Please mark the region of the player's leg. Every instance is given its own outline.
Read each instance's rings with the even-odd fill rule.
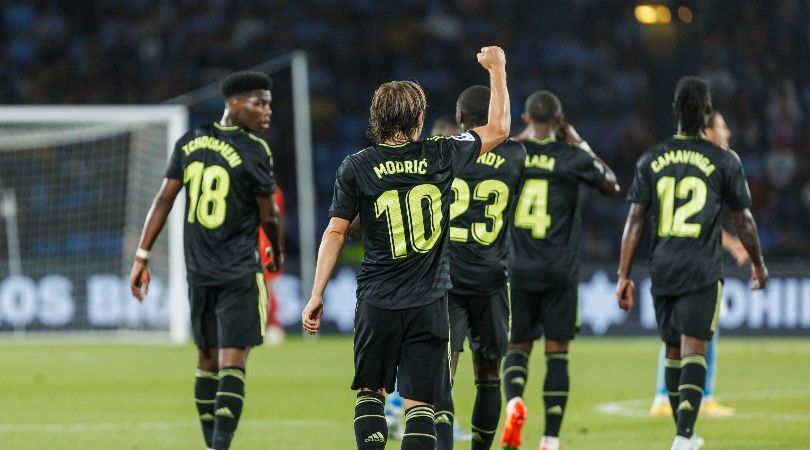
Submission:
[[[568,365],[568,356],[569,344],[574,338],[579,326],[578,308],[579,298],[578,283],[571,283],[558,289],[552,290],[542,299],[540,319],[546,334],[545,346],[546,366],[546,373],[543,386],[543,395],[545,411],[545,429],[540,444],[540,450],[558,450],[560,431],[567,403],[570,387],[570,379]]]
[[[385,392],[393,390],[396,378],[400,344],[402,338],[401,311],[391,311],[381,309],[358,299],[355,316],[354,355],[355,373],[351,389],[359,391],[355,405],[353,426],[358,450],[383,450],[388,439],[388,430],[384,410]]]
[[[403,436],[401,449],[406,450],[434,450],[437,444],[436,429],[434,422],[434,399],[439,398],[449,391],[450,374],[449,355],[449,328],[447,298],[445,297],[431,304],[405,310],[404,325],[406,331],[400,348],[401,354],[397,375],[398,388],[405,401],[405,432]]]
[[[473,355],[473,365],[475,376],[476,396],[471,418],[473,437],[471,446],[473,450],[483,450],[491,448],[497,428],[502,406],[501,383],[499,370],[501,361],[507,350],[509,335],[509,287],[505,283],[501,288],[490,294],[471,299],[469,310],[470,318],[470,345]]]
[[[261,273],[255,273],[222,286],[218,294],[215,311],[217,318],[217,330],[219,349],[219,381],[214,408],[215,421],[211,447],[216,450],[227,450],[230,446],[238,425],[245,399],[246,364],[250,347],[262,344],[266,321],[267,295],[265,282]]]
[[[722,293],[722,283],[718,281],[715,286],[679,297],[675,305],[674,312],[676,321],[682,333],[681,354],[681,373],[679,389],[679,401],[677,411],[677,420],[678,424],[676,442],[689,438],[692,446],[697,437],[694,432],[694,428],[700,408],[705,385],[707,364],[706,357],[708,344],[716,327]]]
[[[539,294],[513,285],[511,291],[511,333],[507,353],[503,363],[502,376],[507,403],[503,432],[501,438],[501,447],[511,449],[520,448],[522,428],[527,418],[527,411],[523,398],[524,389],[528,379],[528,368],[529,358],[534,340],[539,339],[542,335],[542,325],[539,320]]]
[[[664,382],[669,402],[669,410],[677,426],[677,411],[679,400],[679,393],[678,389],[681,375],[680,333],[673,323],[673,309],[674,299],[668,297],[654,296],[653,300],[659,335],[664,344]]]
[[[194,397],[203,436],[207,447],[211,448],[214,429],[214,405],[219,382],[219,373],[217,338],[217,322],[215,312],[215,305],[217,288],[213,287],[197,286],[190,284],[189,291],[192,331],[194,342],[198,349],[198,361],[195,373]]]
[[[655,397],[650,408],[650,415],[657,417],[666,417],[671,415],[671,409],[668,398],[665,380],[665,374],[666,346],[662,344],[658,356]]]
[[[444,384],[446,388],[444,392],[436,398],[435,406],[435,418],[434,422],[436,433],[438,450],[449,450],[453,449],[454,434],[455,412],[452,393],[453,380],[458,362],[459,355],[463,350],[463,345],[469,329],[469,315],[468,311],[469,299],[465,296],[455,294],[451,291],[448,295],[448,312],[450,327],[450,370],[448,374],[449,378]]]
[[[717,367],[718,340],[719,336],[719,327],[715,332],[708,346],[707,357],[707,368],[706,381],[700,414],[711,417],[725,417],[733,415],[736,412],[734,408],[723,405],[719,403],[714,394],[715,390]]]

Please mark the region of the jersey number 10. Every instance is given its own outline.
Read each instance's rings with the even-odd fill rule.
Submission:
[[[441,201],[441,192],[435,185],[424,184],[413,187],[406,193],[406,210],[409,228],[410,243],[414,251],[421,253],[425,253],[432,249],[440,237],[442,216]],[[393,260],[407,256],[406,227],[400,203],[398,190],[390,190],[382,193],[375,202],[375,213],[377,218],[385,214],[386,218]],[[430,237],[426,238],[427,232],[424,215],[428,216],[430,228]],[[426,211],[423,207],[424,203],[427,207]]]
[[[215,229],[222,225],[225,219],[227,206],[226,198],[228,194],[230,186],[229,174],[226,169],[218,165],[205,166],[203,162],[196,161],[189,164],[184,171],[184,182],[187,186],[189,203],[188,208],[187,223],[193,223],[198,222],[203,226],[209,229]]]
[[[700,234],[702,224],[686,223],[687,219],[701,211],[705,205],[707,197],[707,186],[702,179],[691,176],[686,177],[676,182],[674,177],[667,176],[661,178],[657,181],[656,186],[660,207],[658,233],[659,237],[682,237],[697,238]],[[682,200],[689,198],[688,202],[678,208],[674,207],[676,198]]]

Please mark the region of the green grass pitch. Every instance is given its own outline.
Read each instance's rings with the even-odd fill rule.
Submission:
[[[0,449],[204,449],[192,399],[195,352],[191,347],[137,345],[49,344],[33,341],[26,343],[0,344]],[[354,395],[348,388],[352,374],[351,338],[326,337],[317,339],[289,339],[280,347],[254,349],[249,362],[246,406],[232,449],[351,449],[355,447],[352,426]],[[723,337],[720,341],[720,362],[717,397],[738,410],[733,418],[699,420],[697,428],[706,438],[706,450],[810,449],[810,339],[736,339]],[[669,448],[674,430],[670,420],[645,416],[653,390],[658,343],[654,338],[618,339],[580,338],[572,344],[571,358],[572,391],[561,435],[565,450],[644,450]],[[524,449],[535,449],[542,430],[541,386],[544,369],[543,357],[532,359],[526,397],[530,415],[524,433]],[[474,393],[468,352],[462,358],[455,389],[457,418],[467,428]],[[387,448],[399,448],[399,442],[390,441]],[[469,448],[469,443],[457,443],[455,448]]]

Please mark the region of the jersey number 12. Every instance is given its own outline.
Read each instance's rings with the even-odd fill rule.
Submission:
[[[656,184],[656,188],[660,205],[660,211],[658,233],[659,237],[682,237],[697,238],[700,234],[702,224],[692,223],[686,223],[687,219],[701,211],[705,205],[707,197],[707,186],[702,179],[691,176],[686,177],[678,181],[674,177],[666,176],[659,179]],[[678,208],[674,207],[676,198],[682,200],[689,198],[688,202]]]

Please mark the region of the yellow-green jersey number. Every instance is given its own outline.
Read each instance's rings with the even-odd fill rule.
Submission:
[[[205,166],[203,162],[196,161],[189,164],[184,171],[184,182],[187,186],[189,203],[187,222],[192,223],[196,222],[209,229],[217,228],[223,224],[226,216],[227,203],[226,199],[230,188],[230,179],[228,171],[224,167],[217,165]]]
[[[702,179],[691,176],[686,177],[678,181],[674,177],[666,176],[659,179],[656,184],[656,188],[660,206],[658,233],[659,237],[681,237],[696,238],[700,236],[701,224],[687,223],[687,219],[701,211],[705,205],[707,197],[707,186]],[[676,209],[675,204],[675,198],[682,200],[690,199],[687,203]]]
[[[545,239],[548,230],[551,226],[552,222],[552,218],[548,213],[548,180],[544,179],[528,179],[525,183],[516,206],[514,223],[515,227],[527,229],[531,230],[532,238],[537,239]]]
[[[408,256],[407,242],[409,238],[413,250],[419,253],[426,253],[434,247],[441,234],[441,221],[443,217],[441,206],[441,192],[435,185],[423,184],[414,187],[407,192],[405,198],[408,234],[406,231],[406,225],[401,206],[398,190],[391,190],[383,192],[375,202],[375,210],[376,218],[386,217],[392,256],[393,260]]]
[[[489,219],[492,223],[480,222],[473,222],[469,228],[456,227],[450,226],[450,240],[457,242],[468,242],[471,233],[474,240],[482,245],[488,246],[494,243],[501,233],[504,225],[504,212],[508,204],[509,194],[509,188],[505,183],[499,180],[490,179],[482,181],[475,186],[472,193],[472,199],[487,202],[484,212],[485,218]],[[452,185],[455,198],[450,207],[450,217],[451,221],[465,212],[470,206],[471,194],[469,184],[461,179],[455,178]]]

